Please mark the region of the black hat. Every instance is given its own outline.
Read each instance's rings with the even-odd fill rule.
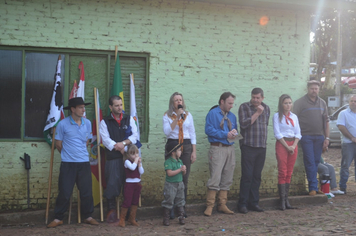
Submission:
[[[70,109],[71,107],[75,107],[79,105],[88,105],[92,103],[84,103],[84,101],[82,97],[76,97],[71,99],[70,99],[68,103],[68,106],[63,108],[64,109]]]
[[[172,141],[171,141],[167,143],[166,148],[166,157],[170,156],[172,152],[174,152],[178,149],[183,145],[183,143],[179,144],[178,141],[174,141],[176,140]]]

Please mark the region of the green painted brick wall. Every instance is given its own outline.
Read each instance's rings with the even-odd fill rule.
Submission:
[[[272,114],[276,111],[278,97],[283,93],[289,93],[294,100],[304,94],[308,76],[309,60],[309,13],[304,11],[264,9],[225,5],[180,1],[157,0],[81,1],[42,1],[38,0],[18,1],[7,0],[0,3],[0,45],[82,49],[115,50],[115,45],[119,45],[119,51],[140,52],[150,53],[149,78],[149,141],[143,144],[142,150],[145,173],[142,178],[143,185],[142,196],[143,205],[159,204],[163,197],[162,191],[164,182],[163,151],[165,140],[162,129],[162,117],[168,106],[168,99],[173,92],[178,91],[183,93],[188,110],[193,113],[197,135],[197,162],[193,164],[190,177],[188,201],[205,200],[206,184],[209,175],[207,154],[209,146],[204,130],[205,117],[210,107],[217,104],[220,94],[228,90],[236,95],[235,106],[231,111],[236,114],[239,105],[250,99],[250,92],[253,87],[262,87],[265,92],[265,102],[270,105]],[[33,208],[44,208],[47,192],[47,185],[49,169],[50,147],[44,142],[0,142],[0,178],[7,181],[0,181],[0,204],[2,209],[26,207],[26,172],[19,158],[25,151],[32,156],[31,183],[31,203]],[[272,124],[270,120],[266,163],[263,172],[261,190],[261,196],[276,196],[277,172]],[[305,191],[305,179],[302,158],[298,157],[292,182],[292,190],[295,195]],[[240,174],[240,149],[236,147],[236,169],[229,197],[234,198],[238,197]],[[58,173],[60,158],[56,152],[53,179],[52,196],[56,196]],[[266,26],[258,25],[259,18],[265,15],[271,19]],[[54,204],[54,197],[50,203]]]

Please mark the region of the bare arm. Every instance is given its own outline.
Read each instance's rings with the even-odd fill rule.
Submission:
[[[325,135],[324,133],[325,137],[329,137],[329,130],[330,130],[329,126],[329,122],[326,123],[325,131]],[[327,148],[329,144],[329,139],[325,139],[324,141],[323,148]]]
[[[62,147],[62,141],[60,140],[55,140],[55,145],[56,147],[59,152],[60,153],[61,153]]]
[[[264,107],[261,105],[260,104],[257,108],[257,111],[252,115],[251,119],[251,123],[252,125],[263,112],[264,111]]]
[[[346,127],[342,125],[338,125],[338,129],[340,130],[342,134],[351,140],[351,141],[356,143],[356,137],[352,137],[354,136],[348,131]]]

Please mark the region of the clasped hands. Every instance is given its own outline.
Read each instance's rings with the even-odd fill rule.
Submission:
[[[235,138],[237,134],[238,133],[236,129],[232,129],[228,134],[228,136],[227,134],[228,139],[235,139]]]

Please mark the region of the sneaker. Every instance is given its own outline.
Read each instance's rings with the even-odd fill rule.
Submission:
[[[329,192],[329,194],[331,197],[335,197],[335,195],[333,193]]]
[[[331,191],[331,193],[337,195],[341,195],[345,194],[345,192],[340,190],[335,190],[337,191]]]
[[[329,193],[325,193],[325,194],[329,200],[330,199],[333,197],[329,194]]]

